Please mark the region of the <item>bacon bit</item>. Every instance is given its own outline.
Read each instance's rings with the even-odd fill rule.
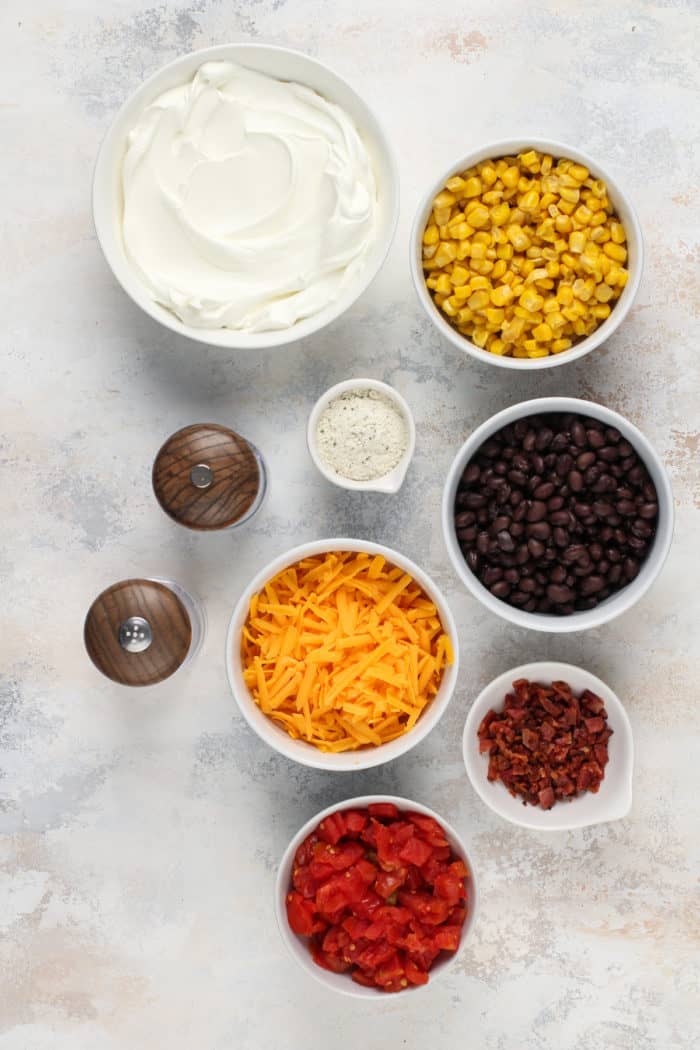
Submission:
[[[501,780],[514,797],[521,797],[524,804],[538,805],[548,810],[557,802],[587,791],[597,792],[604,777],[608,756],[608,741],[613,731],[608,727],[605,706],[600,697],[586,689],[577,699],[568,683],[555,682],[547,686],[522,679],[513,683],[513,692],[506,695],[502,713],[490,709],[478,728],[479,752],[489,754],[488,781]]]

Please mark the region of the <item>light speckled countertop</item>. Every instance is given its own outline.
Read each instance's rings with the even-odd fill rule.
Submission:
[[[3,149],[3,343],[0,382],[3,625],[0,646],[0,1047],[4,1050],[276,1050],[474,1048],[485,1050],[663,1050],[698,1046],[698,695],[699,376],[698,106],[700,10],[692,0],[447,1],[437,6],[416,0],[176,0],[150,7],[144,0],[4,0],[0,17]],[[354,84],[384,120],[401,160],[403,212],[390,258],[369,292],[332,328],[285,352],[232,353],[191,344],[159,328],[127,300],[104,265],[90,222],[91,170],[101,136],[119,104],[144,76],[183,51],[229,40],[258,40],[293,46],[326,61]],[[671,468],[677,510],[676,540],[662,576],[632,613],[587,635],[557,638],[517,630],[489,615],[457,585],[439,529],[439,499],[446,468],[467,433],[494,410],[538,393],[582,395],[619,409],[644,430]],[[636,305],[617,336],[583,362],[523,377],[478,366],[441,341],[420,312],[408,274],[407,238],[414,207],[433,174],[479,141],[530,132],[574,142],[600,159],[630,192],[644,229],[649,260]],[[297,767],[268,750],[242,723],[227,689],[222,658],[226,624],[236,596],[252,572],[293,543],[339,533],[391,543],[421,563],[446,591],[459,625],[463,654],[461,684],[440,726],[410,756],[364,775],[330,776]],[[326,995],[285,956],[270,908],[275,864],[292,833],[314,812],[337,799],[374,790],[407,794],[434,807],[457,825],[471,845],[483,896],[477,927],[454,973],[420,996],[391,998],[372,1011]],[[550,657],[583,664],[610,683],[627,705],[636,740],[635,800],[627,820],[577,833],[548,835],[516,830],[485,809],[465,778],[458,741],[470,699],[496,674],[525,660]],[[99,678],[81,648],[82,619],[91,600],[107,583],[139,573],[174,577],[205,600],[210,628],[198,661],[161,689],[134,695]],[[361,373],[391,381],[411,401],[418,427],[417,456],[399,497],[359,496],[326,485],[306,458],[303,427],[312,401],[331,383]],[[150,491],[150,464],[163,438],[182,425],[204,419],[231,424],[260,445],[272,469],[272,498],[250,527],[222,535],[189,535],[161,514]]]

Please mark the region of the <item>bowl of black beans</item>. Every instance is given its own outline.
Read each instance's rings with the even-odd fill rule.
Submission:
[[[453,565],[468,589],[491,611],[518,625],[549,632],[570,632],[599,626],[626,611],[642,597],[662,568],[670,546],[673,529],[673,499],[664,464],[642,433],[621,415],[601,405],[579,399],[552,397],[524,402],[501,411],[476,429],[463,445],[451,466],[444,490],[442,512],[444,536]]]

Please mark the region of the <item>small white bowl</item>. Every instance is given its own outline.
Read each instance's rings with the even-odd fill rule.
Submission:
[[[385,259],[392,241],[399,215],[399,185],[398,166],[390,143],[375,114],[348,83],[325,65],[301,53],[286,48],[259,44],[226,44],[203,49],[180,57],[159,70],[140,85],[121,107],[106,134],[99,152],[93,178],[93,214],[96,233],[106,260],[125,292],[152,318],[178,334],[200,342],[232,349],[252,349],[282,346],[303,338],[323,328],[349,308],[374,279]],[[353,119],[373,162],[379,204],[376,236],[365,262],[339,298],[314,315],[283,331],[245,332],[232,329],[204,329],[186,325],[173,313],[154,301],[126,255],[122,237],[121,222],[123,208],[121,170],[128,135],[145,108],[165,91],[186,83],[204,62],[230,61],[281,80],[302,83],[341,107]]]
[[[418,297],[425,312],[436,327],[453,345],[482,362],[504,368],[527,370],[556,367],[579,359],[607,340],[624,320],[637,293],[643,270],[643,242],[641,228],[630,200],[618,184],[595,159],[576,148],[558,141],[536,138],[503,140],[488,144],[470,153],[455,163],[435,181],[422,200],[415,217],[410,239],[410,268]],[[516,155],[529,147],[557,158],[570,159],[586,166],[592,174],[605,181],[610,200],[625,229],[627,237],[629,279],[608,318],[590,335],[564,352],[541,358],[525,359],[497,355],[478,347],[454,328],[434,303],[427,286],[422,265],[422,239],[435,196],[444,188],[448,179],[485,160]]]
[[[307,443],[310,455],[319,472],[329,481],[340,487],[353,491],[396,493],[400,488],[403,482],[415,449],[416,435],[414,419],[408,403],[393,387],[380,381],[368,378],[359,378],[344,381],[333,386],[320,397],[311,410],[307,427]],[[396,405],[405,421],[408,434],[408,445],[399,463],[388,473],[378,478],[366,481],[358,481],[347,478],[337,473],[324,461],[319,452],[316,436],[316,429],[321,414],[334,399],[347,392],[373,390],[381,393]]]
[[[286,913],[286,896],[290,888],[294,856],[298,847],[323,819],[333,813],[349,809],[366,808],[369,804],[387,802],[395,804],[400,811],[412,811],[432,817],[441,825],[453,850],[465,863],[468,869],[467,892],[468,909],[458,950],[438,958],[429,972],[428,984],[406,988],[406,994],[432,988],[434,980],[443,975],[451,968],[462,951],[473,926],[478,904],[478,898],[473,866],[465,844],[459,833],[436,812],[421,804],[405,798],[385,795],[368,795],[347,800],[328,807],[309,820],[296,834],[285,851],[278,870],[275,889],[275,911],[280,934],[290,954],[308,974],[328,989],[358,999],[391,1002],[396,997],[380,990],[359,985],[347,974],[336,974],[319,967],[312,959],[308,946],[308,939],[295,934],[289,926]]]
[[[565,831],[620,819],[627,815],[632,804],[633,741],[630,723],[623,706],[616,694],[602,681],[584,669],[564,663],[545,661],[520,666],[504,673],[487,685],[473,703],[465,724],[463,739],[463,756],[468,776],[477,794],[497,814],[512,823],[534,830]],[[609,757],[604,778],[597,793],[588,792],[568,801],[557,801],[550,810],[523,804],[522,799],[513,797],[501,781],[488,782],[488,754],[479,753],[478,729],[483,718],[490,709],[502,711],[506,694],[512,691],[512,683],[522,678],[546,685],[556,681],[566,681],[577,695],[587,688],[598,695],[605,703],[609,727],[614,731],[608,743]]]
[[[594,628],[610,621],[630,609],[647,591],[662,569],[672,542],[674,522],[673,498],[668,475],[660,458],[645,436],[623,416],[605,406],[581,399],[561,397],[549,397],[518,403],[497,413],[474,430],[458,452],[449,470],[443,492],[442,511],[443,534],[449,555],[456,572],[469,591],[490,611],[518,626],[553,633],[566,633]],[[468,567],[457,540],[454,522],[454,505],[460,478],[467,464],[488,438],[505,426],[531,414],[576,413],[600,420],[608,426],[617,428],[625,439],[629,441],[643,462],[656,488],[659,508],[656,535],[652,546],[635,579],[592,609],[560,616],[521,610],[494,596]]]
[[[277,557],[258,573],[244,590],[233,611],[226,640],[225,662],[230,688],[241,712],[251,728],[265,743],[284,756],[304,766],[336,772],[368,769],[392,760],[406,753],[424,739],[441,718],[454,692],[459,672],[459,644],[456,626],[447,602],[433,580],[412,561],[393,549],[359,539],[337,538],[316,541],[298,546]],[[255,702],[244,680],[240,648],[241,631],[248,615],[251,597],[274,575],[303,558],[323,554],[331,551],[352,551],[384,556],[386,560],[412,576],[435,605],[444,629],[452,644],[454,657],[453,664],[445,668],[437,694],[421,715],[413,729],[394,740],[376,747],[342,753],[327,753],[304,741],[294,739],[264,714]]]

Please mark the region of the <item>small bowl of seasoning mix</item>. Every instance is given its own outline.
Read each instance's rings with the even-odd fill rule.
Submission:
[[[325,478],[338,486],[349,490],[394,493],[400,489],[415,449],[415,425],[410,408],[405,400],[394,388],[378,380],[361,378],[344,381],[330,388],[316,403],[310,413],[307,430],[307,443],[312,460]]]
[[[631,203],[621,189],[596,161],[572,147],[553,141],[503,141],[482,147],[453,165],[428,191],[416,215],[411,241],[411,271],[423,309],[442,334],[460,349],[485,362],[514,369],[550,367],[582,357],[606,340],[626,317],[640,283],[643,261],[642,234]]]
[[[443,533],[455,570],[472,594],[493,612],[521,627],[560,633],[597,627],[626,611],[643,596],[661,570],[670,546],[673,529],[673,499],[667,474],[656,452],[638,429],[614,411],[586,400],[553,397],[528,401],[501,411],[475,430],[458,453],[450,469],[443,496]]]
[[[494,812],[513,823],[536,830],[568,830],[623,818],[629,812],[632,800],[633,742],[630,724],[622,703],[610,687],[585,669],[563,663],[544,661],[521,666],[506,672],[489,683],[474,702],[467,717],[463,739],[463,755],[468,776],[478,795]]]

